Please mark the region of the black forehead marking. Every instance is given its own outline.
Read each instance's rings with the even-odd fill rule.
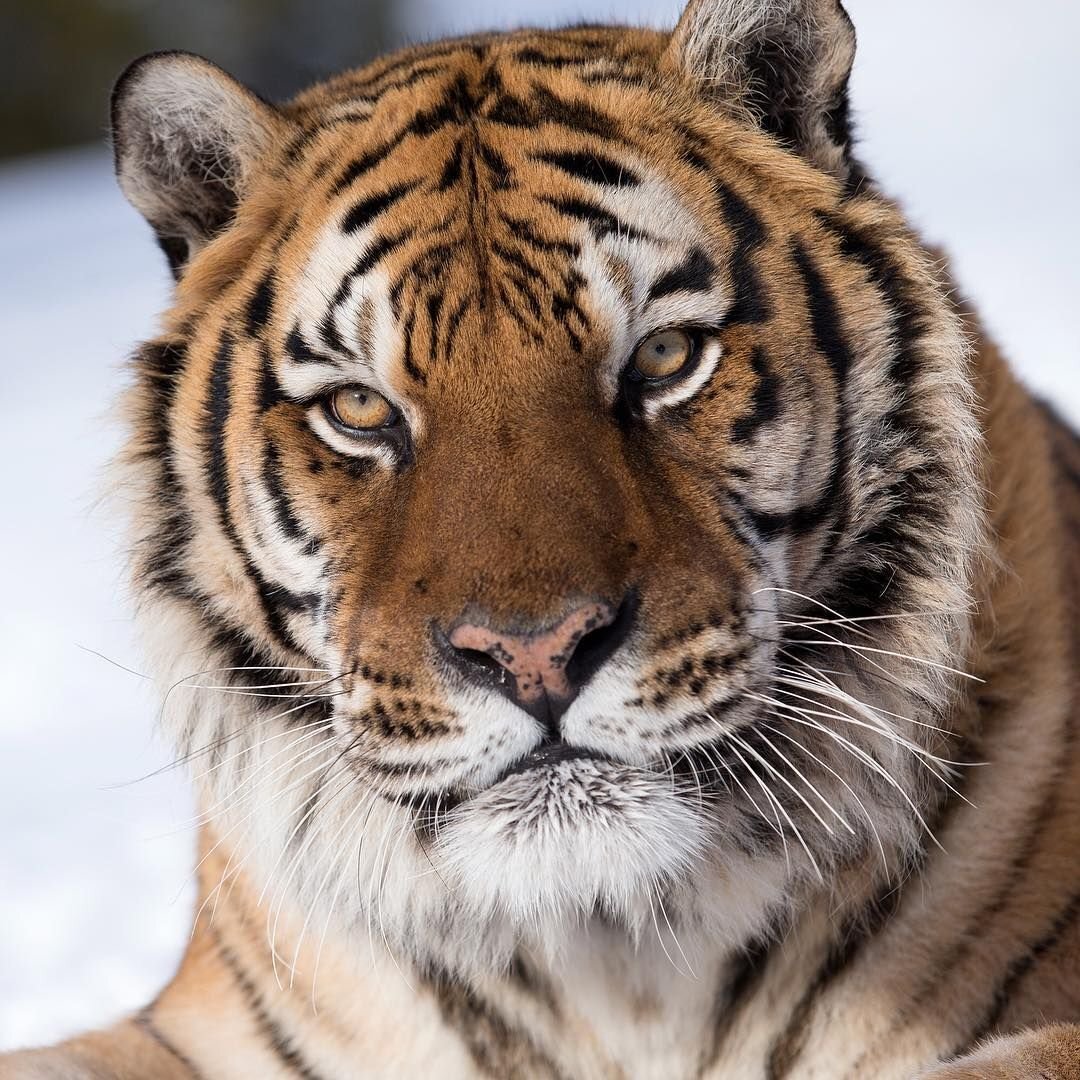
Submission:
[[[678,292],[706,293],[712,288],[716,275],[716,265],[700,247],[694,247],[688,254],[684,261],[667,272],[654,282],[649,291],[648,301],[652,302],[664,296]]]
[[[378,192],[359,201],[349,210],[342,224],[342,231],[347,234],[359,232],[380,215],[388,210],[401,199],[419,186],[419,182],[415,180],[396,184],[388,189]]]
[[[357,232],[373,224],[412,191],[445,191],[464,185],[465,223],[440,236],[436,251],[418,245],[395,276],[392,310],[404,337],[403,368],[412,379],[422,384],[437,352],[449,357],[462,312],[459,287],[449,294],[447,272],[463,261],[476,260],[475,279],[466,291],[480,309],[494,299],[530,338],[538,341],[548,316],[564,330],[569,348],[579,352],[590,326],[578,299],[579,281],[563,267],[548,264],[575,260],[581,252],[578,241],[544,234],[559,230],[534,224],[543,214],[509,217],[500,209],[490,216],[484,208],[491,194],[520,185],[512,153],[491,144],[497,128],[532,129],[550,137],[550,149],[538,149],[530,157],[589,187],[634,187],[642,182],[636,170],[620,161],[619,149],[635,149],[624,137],[619,121],[574,91],[555,92],[531,74],[517,80],[511,93],[499,72],[517,61],[515,53],[480,47],[454,50],[462,60],[456,71],[452,60],[433,69],[431,55],[422,54],[413,61],[341,87],[342,93],[364,91],[375,97],[391,86],[414,79],[421,70],[430,98],[390,134],[343,166],[330,192],[337,195],[389,162],[406,143],[411,157],[424,159],[429,180],[392,180],[351,205],[342,222],[344,232]],[[547,212],[556,211],[574,231],[584,222],[598,240],[609,235],[645,240],[654,239],[646,231],[607,209],[580,186],[557,196],[538,195]],[[395,235],[376,235],[339,284],[319,331],[330,349],[340,348],[335,320],[353,282],[410,241],[421,241],[427,232],[422,223],[398,218]],[[294,331],[286,350],[301,363],[323,358]],[[712,276],[700,258],[684,274],[687,289]],[[598,145],[571,149],[558,145],[566,136],[586,137]],[[449,130],[451,134],[433,155],[428,140]]]
[[[532,155],[534,159],[551,165],[569,175],[592,184],[622,187],[638,186],[640,179],[633,170],[599,151],[582,152],[578,151],[543,151]]]

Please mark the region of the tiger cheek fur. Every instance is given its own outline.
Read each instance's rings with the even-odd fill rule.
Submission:
[[[200,893],[192,946],[173,985],[109,1042],[74,1043],[55,1060],[145,1060],[144,1075],[641,1077],[908,1078],[953,1053],[1052,1061],[1069,1079],[1080,993],[1066,969],[1077,955],[1077,768],[1067,681],[1074,571],[1055,553],[1074,518],[1080,449],[1060,422],[1035,408],[952,298],[941,268],[853,157],[845,94],[855,45],[850,20],[833,0],[694,0],[672,34],[606,28],[480,36],[414,48],[272,107],[200,58],[171,53],[135,62],[113,99],[117,167],[122,189],[153,226],[178,280],[164,335],[137,355],[122,473],[134,508],[133,574],[171,736],[193,769],[202,813]],[[981,1040],[1047,1018],[1066,1022],[1048,1033],[976,1049]]]

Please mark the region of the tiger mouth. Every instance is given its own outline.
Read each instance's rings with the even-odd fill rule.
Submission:
[[[601,752],[582,747],[563,744],[547,744],[528,752],[509,766],[488,785],[488,790],[515,776],[550,767],[570,761],[585,760],[609,763],[613,763],[614,759]]]
[[[583,747],[560,744],[546,744],[529,751],[510,764],[481,789],[469,791],[448,789],[438,793],[400,794],[394,797],[397,803],[411,807],[415,815],[417,824],[422,827],[432,827],[436,818],[442,820],[449,814],[478,797],[492,791],[505,782],[515,777],[543,771],[570,762],[581,761],[607,765],[621,764],[616,759],[602,752]]]

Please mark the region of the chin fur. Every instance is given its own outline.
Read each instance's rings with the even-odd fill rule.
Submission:
[[[595,912],[631,927],[647,916],[657,894],[690,874],[705,852],[706,841],[700,817],[675,792],[671,777],[644,769],[595,760],[575,760],[512,776],[456,808],[439,831],[438,860],[453,892],[482,919],[506,920],[519,927],[537,927]]]

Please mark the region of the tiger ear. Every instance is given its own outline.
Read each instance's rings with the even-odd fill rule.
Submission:
[[[111,101],[111,130],[117,179],[126,198],[151,224],[176,276],[194,253],[232,220],[238,200],[245,194],[261,160],[286,124],[278,111],[212,63],[191,53],[152,53],[133,61],[116,82]]]
[[[750,116],[759,127],[776,136],[816,166],[844,179],[850,179],[853,169],[848,111],[848,83],[855,53],[855,29],[840,0],[691,0],[673,33],[664,60],[666,66],[691,78],[720,106]]]

